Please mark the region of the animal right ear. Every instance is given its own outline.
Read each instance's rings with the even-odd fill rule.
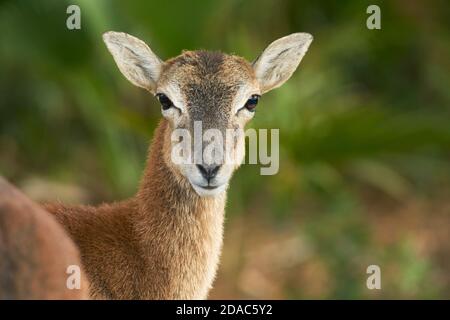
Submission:
[[[107,47],[111,53],[119,69],[126,78],[135,85],[144,88],[155,94],[156,84],[160,75],[162,64],[162,60],[156,55],[152,51],[145,43],[137,38],[125,33],[109,31],[103,34],[103,39]]]
[[[279,39],[271,43],[253,63],[253,67],[261,89],[262,94],[280,86],[288,80],[296,69],[309,47],[313,39],[312,35],[305,33],[295,33]]]

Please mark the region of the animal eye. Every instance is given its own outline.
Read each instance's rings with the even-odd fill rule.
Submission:
[[[166,110],[174,106],[172,102],[166,95],[162,93],[159,93],[155,95],[159,101],[161,105],[163,110]]]
[[[252,95],[247,101],[244,107],[249,111],[251,112],[255,112],[255,109],[258,103],[260,96],[258,95]]]

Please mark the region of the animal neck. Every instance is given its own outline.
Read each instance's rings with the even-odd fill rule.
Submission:
[[[164,270],[169,273],[166,278],[165,288],[155,288],[154,292],[163,293],[162,297],[187,298],[204,298],[214,277],[221,249],[223,232],[224,210],[226,196],[225,192],[215,197],[200,197],[193,189],[185,177],[178,173],[170,162],[170,143],[171,128],[167,120],[162,120],[155,132],[154,139],[151,145],[146,167],[137,196],[137,217],[134,222],[143,256],[150,261],[149,272],[150,277],[156,276],[150,270]]]

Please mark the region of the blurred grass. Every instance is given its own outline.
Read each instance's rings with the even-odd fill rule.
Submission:
[[[308,292],[320,298],[353,298],[380,297],[417,298],[450,297],[449,262],[447,258],[449,237],[440,237],[445,231],[426,233],[425,243],[438,244],[434,250],[417,250],[417,234],[412,232],[384,245],[382,240],[385,227],[375,228],[369,224],[387,214],[396,228],[403,230],[402,208],[425,203],[424,207],[441,208],[433,212],[419,210],[413,214],[423,225],[423,230],[441,218],[448,231],[450,179],[450,59],[450,7],[447,1],[333,2],[248,0],[147,2],[143,1],[61,1],[1,0],[0,5],[0,152],[0,173],[26,189],[30,177],[79,186],[93,203],[130,196],[134,193],[143,167],[148,142],[160,116],[159,106],[149,95],[128,83],[119,73],[101,40],[101,34],[108,30],[124,31],[144,39],[163,59],[176,55],[183,49],[219,49],[253,59],[271,41],[289,33],[303,31],[312,33],[315,39],[300,68],[285,86],[264,96],[252,126],[258,128],[280,128],[280,172],[274,176],[260,176],[258,166],[244,165],[232,180],[228,212],[231,226],[236,228],[236,222],[252,224],[256,218],[268,221],[267,237],[291,233],[309,243],[314,254],[284,277],[281,298],[309,298]],[[376,296],[365,288],[365,269],[369,263],[379,264],[386,273],[383,291]],[[82,30],[70,32],[65,26],[67,4],[79,4],[82,11]],[[382,30],[369,31],[365,26],[367,5],[379,3],[382,9]],[[238,286],[239,279],[233,279],[228,287],[221,283],[217,285],[233,297],[255,297]],[[245,258],[231,253],[223,259],[241,259],[233,271],[244,272]],[[326,289],[306,289],[322,280]],[[301,278],[298,286],[286,281],[295,275]],[[302,278],[317,266],[321,273]]]

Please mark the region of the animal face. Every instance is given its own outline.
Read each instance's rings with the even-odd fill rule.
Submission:
[[[171,166],[187,179],[199,196],[215,196],[225,190],[234,171],[244,159],[245,145],[244,126],[254,115],[259,98],[262,94],[283,84],[294,72],[312,41],[312,36],[308,34],[298,33],[282,38],[270,44],[254,62],[250,63],[240,57],[219,52],[199,51],[187,51],[176,57],[164,62],[154,54],[148,46],[140,40],[124,33],[108,32],[103,37],[119,68],[127,79],[137,86],[147,89],[160,100],[162,114],[168,121],[172,130],[171,142],[173,147],[173,154]],[[180,147],[180,158],[175,147]]]

